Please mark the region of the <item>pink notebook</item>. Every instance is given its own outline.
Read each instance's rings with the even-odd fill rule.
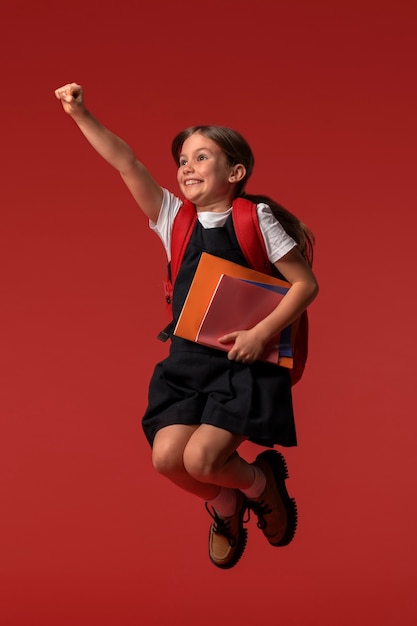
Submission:
[[[196,342],[225,351],[230,350],[232,344],[222,344],[218,341],[219,337],[233,331],[250,329],[272,312],[283,298],[283,294],[243,280],[222,274],[206,310],[197,333]],[[279,337],[275,337],[266,347],[261,357],[262,360],[277,364],[279,356]]]

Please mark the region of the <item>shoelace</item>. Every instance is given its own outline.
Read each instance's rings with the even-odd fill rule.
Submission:
[[[249,501],[248,508],[249,516],[250,514],[250,510],[252,510],[258,518],[257,527],[262,530],[266,528],[267,522],[264,516],[272,512],[272,510],[268,504],[262,499],[259,502]]]
[[[211,511],[206,502],[205,506],[209,514],[212,518],[214,520],[213,524],[212,529],[214,533],[225,537],[229,542],[229,546],[234,547],[237,542],[236,538],[232,535],[230,525],[230,519],[223,519],[219,517],[215,510]]]

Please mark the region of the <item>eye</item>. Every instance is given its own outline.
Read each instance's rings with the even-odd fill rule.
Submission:
[[[201,154],[197,157],[197,161],[207,160],[205,159],[207,159],[206,155],[202,154]]]
[[[184,160],[183,158],[179,160],[179,166],[181,167],[185,165],[186,165],[187,162],[185,158]]]

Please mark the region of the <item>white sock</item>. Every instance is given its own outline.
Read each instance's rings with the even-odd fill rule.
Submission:
[[[251,486],[241,490],[246,496],[247,498],[252,499],[259,497],[264,491],[266,486],[266,479],[265,475],[260,468],[253,464],[254,474],[254,480]]]
[[[208,502],[215,510],[218,515],[222,517],[228,517],[232,516],[236,512],[236,508],[237,498],[235,489],[221,487],[217,496]]]

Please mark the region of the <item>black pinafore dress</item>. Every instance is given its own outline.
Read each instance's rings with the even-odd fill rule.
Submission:
[[[288,369],[268,363],[258,361],[252,364],[244,364],[228,360],[226,352],[206,347],[172,335],[169,356],[156,365],[150,382],[147,408],[142,420],[143,431],[151,446],[156,432],[166,426],[176,424],[195,425],[206,423],[246,437],[255,443],[269,447],[277,444],[288,447],[297,445],[293,411],[290,376]],[[230,215],[223,227],[204,229],[198,220],[195,226],[174,286],[173,305],[174,322],[178,319],[201,255],[204,251],[247,267],[247,262],[239,246]]]

